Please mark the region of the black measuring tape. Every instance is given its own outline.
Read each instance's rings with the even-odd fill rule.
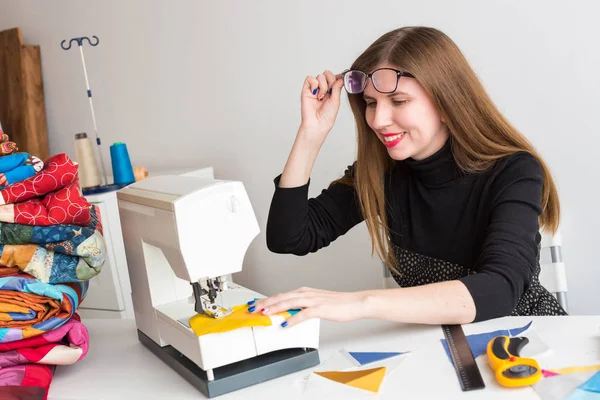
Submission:
[[[454,365],[462,390],[467,391],[486,388],[480,372],[468,343],[461,325],[442,325],[442,329],[447,342],[448,346]]]

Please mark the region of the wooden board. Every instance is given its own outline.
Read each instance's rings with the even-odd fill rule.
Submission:
[[[20,28],[0,31],[0,119],[5,133],[9,135],[11,141],[15,142],[20,152],[30,153],[45,161],[49,154],[48,138],[41,65],[40,46],[23,46]]]

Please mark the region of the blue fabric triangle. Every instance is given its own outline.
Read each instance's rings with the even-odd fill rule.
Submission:
[[[600,393],[600,372],[595,373],[592,377],[578,388],[589,392],[597,393]]]
[[[494,338],[498,336],[505,336],[514,337],[529,329],[533,321],[531,321],[523,327],[506,330],[501,330],[479,334],[467,335],[466,338],[473,354],[474,358],[486,353],[488,343]],[[453,363],[448,345],[445,339],[441,339],[442,344],[451,363]]]
[[[362,365],[374,362],[393,357],[403,354],[402,352],[349,352],[350,355],[355,359]]]

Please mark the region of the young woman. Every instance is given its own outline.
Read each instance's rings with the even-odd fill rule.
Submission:
[[[305,288],[249,303],[249,311],[270,314],[298,307],[302,310],[283,324],[287,326],[309,318],[343,321],[367,318],[430,324],[459,324],[511,315],[567,315],[556,300],[539,282],[540,228],[555,233],[559,223],[560,208],[556,187],[548,168],[530,143],[498,111],[456,44],[439,30],[425,27],[406,27],[389,32],[378,39],[355,61],[350,70],[336,76],[330,71],[305,79],[301,97],[302,121],[283,173],[275,179],[275,189],[267,224],[267,245],[272,252],[302,255],[319,250],[364,220],[370,234],[374,251],[387,263],[400,288],[344,293]],[[347,92],[357,126],[358,158],[341,179],[335,181],[316,198],[307,199],[309,179],[315,159],[336,119],[343,86]]]

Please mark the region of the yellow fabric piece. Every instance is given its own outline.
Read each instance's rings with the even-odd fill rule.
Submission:
[[[566,374],[579,373],[593,371],[600,370],[600,364],[596,365],[584,366],[569,367],[560,369],[550,370],[548,371],[561,375]]]
[[[375,368],[366,370],[352,371],[336,371],[316,372],[314,373],[328,379],[357,388],[366,390],[377,393],[384,378],[386,373],[386,367]]]
[[[23,339],[41,335],[41,334],[45,333],[44,331],[29,327],[25,327],[27,328],[22,329],[22,333]]]
[[[214,333],[221,333],[245,327],[258,326],[272,326],[270,316],[265,316],[259,313],[249,313],[247,304],[243,304],[233,307],[233,312],[228,316],[218,319],[213,318],[203,314],[197,314],[190,318],[189,323],[192,330],[199,336]]]
[[[30,308],[8,303],[1,303],[0,301],[0,313],[7,313],[11,312],[18,313],[23,313],[27,314],[30,312]],[[12,320],[13,319],[9,316],[8,315],[8,320]]]

